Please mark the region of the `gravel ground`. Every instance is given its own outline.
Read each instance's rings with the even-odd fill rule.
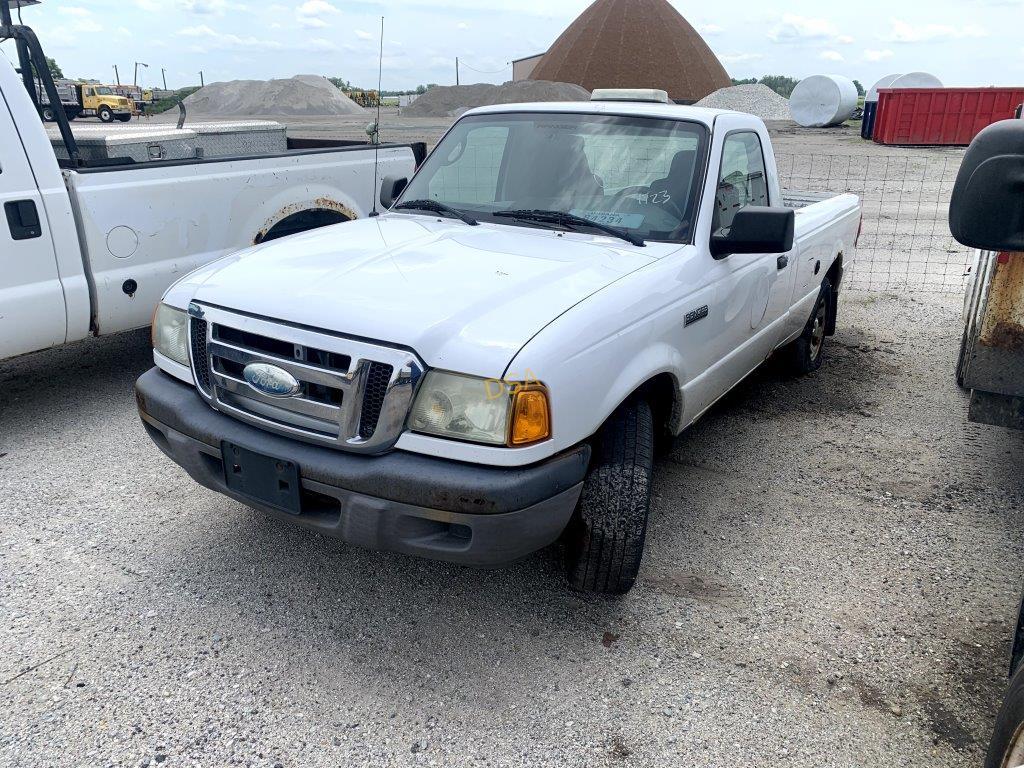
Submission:
[[[681,440],[657,469],[648,554],[638,586],[625,600],[597,599],[568,592],[555,548],[504,571],[482,572],[355,549],[258,514],[195,485],[152,446],[136,418],[131,383],[151,363],[144,332],[90,341],[0,365],[0,764],[7,766],[322,766],[355,765],[628,766],[973,766],[979,763],[1001,694],[1021,572],[1022,436],[965,422],[965,399],[952,382],[960,301],[934,296],[851,293],[844,297],[840,329],[821,372],[800,381],[785,380],[769,368],[751,377]]]

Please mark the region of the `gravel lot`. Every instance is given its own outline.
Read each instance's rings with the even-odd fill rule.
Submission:
[[[949,297],[852,292],[844,297],[840,327],[822,371],[802,381],[785,380],[768,368],[744,383],[659,462],[648,556],[637,589],[623,600],[592,599],[567,591],[554,548],[504,571],[481,572],[354,549],[273,520],[196,486],[151,445],[135,415],[131,382],[150,365],[146,333],[99,339],[0,365],[0,764],[14,766],[252,766],[423,765],[558,766],[977,766],[1002,689],[1022,564],[1022,436],[966,423],[964,398],[952,381],[960,301]]]

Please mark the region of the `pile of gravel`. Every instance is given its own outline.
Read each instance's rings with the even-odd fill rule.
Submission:
[[[788,99],[778,94],[766,85],[760,84],[746,84],[720,89],[698,102],[695,106],[743,112],[755,115],[763,120],[793,120]]]
[[[189,114],[217,117],[259,116],[263,115],[310,116],[361,115],[366,111],[350,99],[326,78],[314,75],[300,75],[292,78],[265,81],[251,80],[241,80],[212,83],[189,96],[184,102]]]
[[[456,86],[435,86],[422,95],[410,106],[401,110],[404,117],[456,117],[468,110],[480,106],[527,102],[586,101],[590,99],[590,93],[578,85],[545,81],[527,81],[507,82],[500,86],[489,84],[480,84]]]

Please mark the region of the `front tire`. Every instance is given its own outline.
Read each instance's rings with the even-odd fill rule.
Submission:
[[[568,577],[573,588],[583,591],[615,595],[625,594],[634,586],[642,560],[650,505],[654,455],[654,426],[651,408],[644,399],[631,399],[618,408],[600,430],[578,508],[565,537]]]
[[[55,122],[55,116],[54,111],[52,107],[44,107],[42,110],[42,119],[46,122]]]
[[[802,376],[818,370],[822,366],[828,328],[833,305],[832,297],[833,288],[827,277],[823,282],[813,310],[801,336],[783,349],[785,365],[794,376]]]
[[[1012,677],[1003,703],[998,715],[986,759],[984,764],[985,768],[1016,768],[1024,763],[1024,665],[1022,665]]]
[[[117,116],[117,120],[121,122],[128,122],[130,121],[132,116],[130,114],[128,115],[119,115]]]
[[[109,107],[105,106],[101,106],[98,111],[98,116],[102,123],[111,123],[114,119],[114,113]]]

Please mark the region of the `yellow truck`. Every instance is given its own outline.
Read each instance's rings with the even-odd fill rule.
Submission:
[[[112,122],[116,119],[122,122],[129,122],[134,112],[135,107],[133,99],[117,94],[112,86],[89,83],[81,83],[76,86],[81,107],[80,116],[94,116],[106,123]]]

